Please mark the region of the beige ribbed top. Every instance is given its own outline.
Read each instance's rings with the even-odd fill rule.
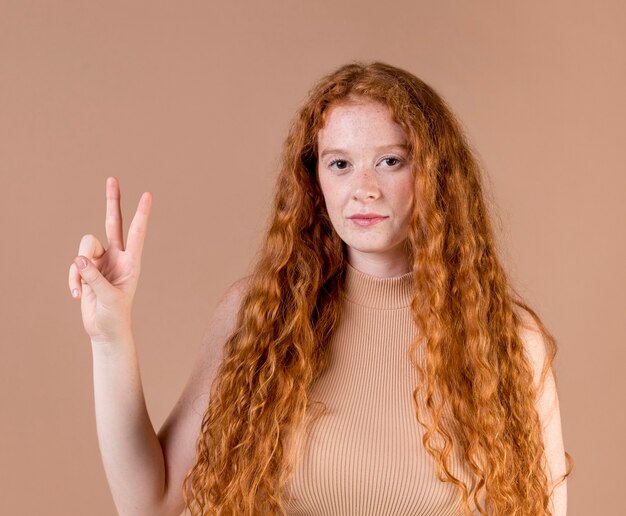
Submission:
[[[443,483],[437,478],[435,461],[422,445],[423,428],[416,419],[411,395],[417,383],[417,371],[411,366],[407,352],[410,343],[417,335],[417,329],[411,318],[410,305],[414,284],[413,273],[387,278],[370,276],[347,264],[345,296],[341,321],[331,340],[331,358],[327,370],[310,388],[311,399],[323,401],[329,410],[313,426],[303,448],[299,450],[294,472],[286,491],[288,515],[351,515],[409,515],[452,516],[460,515],[460,491],[452,483]],[[452,471],[467,483],[472,476],[457,455],[452,462]]]

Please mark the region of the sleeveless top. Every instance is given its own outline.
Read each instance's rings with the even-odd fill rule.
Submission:
[[[298,449],[293,473],[284,492],[288,516],[365,516],[453,516],[462,515],[461,492],[453,483],[439,481],[436,462],[423,446],[422,439],[425,430],[416,418],[412,394],[417,385],[418,373],[409,360],[408,347],[417,336],[417,328],[411,317],[410,305],[415,285],[414,272],[394,277],[383,278],[367,275],[346,263],[345,294],[341,319],[329,342],[331,354],[328,367],[310,388],[310,399],[324,402],[327,412],[315,421]],[[456,447],[449,459],[452,473],[471,488],[473,475],[464,463]],[[422,359],[423,351],[420,346],[417,357]],[[470,506],[475,509],[470,496]]]

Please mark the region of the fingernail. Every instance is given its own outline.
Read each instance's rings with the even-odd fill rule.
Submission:
[[[79,296],[79,292],[78,289],[73,289],[71,292],[72,296],[75,298],[77,298]]]
[[[87,266],[87,262],[84,258],[80,257],[76,260],[77,267],[81,270],[85,269]]]

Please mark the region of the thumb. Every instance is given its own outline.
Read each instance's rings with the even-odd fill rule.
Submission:
[[[90,286],[98,298],[105,299],[110,295],[110,284],[90,259],[81,255],[75,258],[74,262],[82,279]]]

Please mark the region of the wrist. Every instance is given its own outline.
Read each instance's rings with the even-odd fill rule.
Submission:
[[[130,329],[129,331],[114,337],[95,337],[91,338],[91,345],[94,356],[99,355],[97,356],[109,357],[119,355],[120,353],[124,353],[130,349],[134,349],[134,337],[132,332]]]

